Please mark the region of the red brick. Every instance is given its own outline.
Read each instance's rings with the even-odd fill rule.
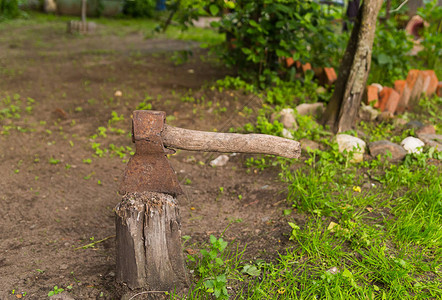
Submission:
[[[365,99],[365,103],[369,106],[370,102],[376,101],[375,104],[375,106],[379,99],[378,94],[378,88],[375,86],[370,85],[366,87],[366,93],[364,99]]]
[[[418,103],[420,98],[423,91],[424,79],[424,77],[420,70],[418,70],[414,69],[409,71],[406,81],[410,89],[410,97],[409,101],[407,105],[407,109],[411,109]]]
[[[324,67],[324,72],[327,86],[328,85],[332,85],[337,79],[337,75],[334,69],[335,68],[330,67],[326,67],[325,69]]]
[[[434,71],[432,70],[426,70],[421,72],[425,78],[423,86],[423,91],[427,97],[429,97],[435,93],[437,89],[438,81],[438,79]]]
[[[394,87],[395,91],[399,93],[400,99],[399,97],[399,102],[396,111],[398,113],[403,113],[407,107],[410,97],[410,90],[406,81],[404,80],[396,80],[394,84]]]
[[[383,111],[389,112],[393,114],[395,113],[400,99],[400,96],[393,88],[388,99],[385,106],[385,110]]]
[[[292,57],[288,57],[287,59],[286,57],[286,65],[289,69],[293,64],[294,66],[295,62],[293,58]]]
[[[314,67],[313,70],[315,74],[315,77],[319,79],[320,81],[321,77],[322,75],[323,77],[323,72],[324,72],[322,67]]]
[[[301,66],[303,74],[304,73],[308,71],[308,70],[312,70],[311,64],[309,63],[307,63]]]
[[[388,87],[384,87],[382,91],[380,92],[379,97],[380,95],[379,103],[379,107],[382,112],[386,111],[387,112],[394,113],[398,105],[400,96],[399,95],[393,88]]]
[[[442,82],[441,80],[438,84],[437,88],[437,92],[436,92],[438,97],[442,97]]]

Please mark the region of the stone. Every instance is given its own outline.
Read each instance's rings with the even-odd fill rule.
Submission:
[[[402,139],[401,146],[409,153],[420,153],[422,152],[422,148],[425,144],[423,141],[417,138],[409,136],[403,140]]]
[[[353,158],[349,161],[355,163],[359,162],[363,162],[363,155],[365,151],[366,144],[362,139],[345,134],[339,134],[335,136],[339,147],[339,152],[344,152],[345,150],[350,153],[351,152],[353,152]]]
[[[387,122],[391,121],[394,117],[392,113],[388,111],[383,111],[385,112],[382,112],[378,115],[377,120],[381,122]]]
[[[363,120],[368,121],[372,121],[376,119],[380,113],[380,112],[371,106],[369,105],[362,105],[359,111],[359,117]]]
[[[337,75],[334,69],[335,68],[329,67],[325,67],[324,70],[324,84],[327,85],[332,85],[337,79]]]
[[[411,92],[405,80],[396,80],[394,84],[394,87],[395,91],[399,93],[399,102],[397,107],[396,110],[397,113],[403,113],[406,109],[407,108],[410,97],[410,92]]]
[[[320,144],[314,141],[304,138],[299,141],[301,145],[301,149],[304,151],[312,151],[320,149]]]
[[[337,267],[333,267],[327,270],[328,273],[329,271],[329,273],[334,275],[338,273],[339,273],[339,269]]]
[[[372,83],[371,86],[374,86],[378,88],[378,93],[379,93],[383,90],[383,86],[381,84],[377,83]]]
[[[411,120],[413,121],[410,121],[405,125],[407,129],[414,129],[412,128],[416,129],[420,128],[424,126],[424,124],[419,121],[415,120]]]
[[[423,92],[424,78],[423,74],[418,70],[414,69],[409,71],[406,81],[410,89],[410,95],[409,102],[407,108],[408,110],[412,110],[414,106],[418,103],[422,93]]]
[[[122,92],[120,90],[116,90],[118,91],[115,91],[114,96],[117,97],[121,97],[122,96]]]
[[[442,97],[442,82],[441,80],[438,84],[436,93],[438,97]]]
[[[420,72],[424,75],[423,93],[428,97],[432,96],[436,92],[438,84],[438,79],[434,70],[425,70]]]
[[[66,292],[62,292],[62,293],[57,294],[50,297],[49,298],[49,299],[54,300],[76,300]]]
[[[280,122],[283,124],[284,128],[293,129],[295,129],[295,131],[298,127],[294,114],[294,110],[291,108],[284,108],[279,112],[280,118]]]
[[[436,130],[434,126],[432,125],[426,125],[421,127],[416,131],[416,133],[417,135],[422,134],[436,134]]]
[[[319,86],[316,90],[315,92],[318,94],[323,94],[327,92],[327,89],[322,86]]]
[[[305,103],[299,105],[295,108],[298,114],[301,115],[313,115],[317,117],[320,117],[324,111],[324,103],[320,102],[316,102],[318,103],[311,103],[313,104]]]
[[[424,142],[426,144],[431,147],[434,147],[438,152],[442,152],[442,135],[436,134],[418,134],[418,138]]]
[[[288,129],[284,128],[283,128],[282,132],[282,136],[285,138],[289,139],[293,139],[294,138],[292,134]]]
[[[388,152],[392,154],[390,160],[396,161],[397,160],[401,160],[405,157],[407,153],[404,148],[399,145],[398,145],[387,140],[382,140],[380,141],[373,142],[368,144],[368,146],[371,156],[376,157],[379,155],[383,156],[387,155]]]
[[[408,121],[402,118],[395,118],[393,122],[393,125],[396,127],[401,126],[399,127],[405,126],[408,122]]]
[[[393,115],[398,105],[400,96],[395,90],[389,87],[384,87],[382,91],[379,94],[379,108],[382,112],[386,111],[391,112]]]
[[[376,104],[379,99],[378,94],[378,89],[376,86],[370,85],[366,87],[364,98],[365,102],[365,104],[369,105],[372,101],[373,102]]]
[[[209,164],[213,167],[221,167],[226,165],[229,160],[229,156],[223,154],[223,155],[218,156],[216,159],[212,160]]]

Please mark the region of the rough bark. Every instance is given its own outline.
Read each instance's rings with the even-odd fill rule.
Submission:
[[[85,24],[86,22],[86,16],[87,4],[87,0],[82,0],[81,11],[81,18],[83,23]]]
[[[187,285],[187,280],[181,246],[181,235],[179,213],[175,198],[168,194],[149,192],[129,193],[123,196],[121,203],[116,206],[117,253],[116,280],[132,289],[142,288],[151,291],[164,291],[179,290]]]
[[[423,0],[409,0],[408,3],[408,15],[410,18],[416,15],[417,13],[417,9],[424,6]]]
[[[208,132],[184,129],[165,125],[161,134],[164,146],[174,148],[195,151],[224,152],[232,152],[253,153],[270,154],[292,158],[298,158],[301,152],[300,143],[296,141],[268,135],[260,134],[244,134],[224,133]]]
[[[338,78],[336,83],[334,92],[323,116],[323,123],[330,126],[335,133],[350,130],[354,125],[358,112],[365,87],[371,63],[371,56],[377,17],[382,4],[382,0],[365,0],[360,9],[355,23],[342,61],[339,70]]]

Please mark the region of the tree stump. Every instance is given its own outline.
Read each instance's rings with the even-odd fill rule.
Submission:
[[[125,194],[116,208],[117,254],[116,262],[117,266],[116,280],[132,289],[141,288],[151,291],[165,291],[178,290],[187,285],[187,279],[181,247],[181,228],[178,205],[175,198],[167,194],[155,192],[134,192]]]

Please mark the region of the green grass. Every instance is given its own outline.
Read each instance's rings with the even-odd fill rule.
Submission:
[[[141,33],[148,38],[162,38],[175,39],[200,42],[205,44],[212,45],[225,41],[225,36],[212,29],[200,28],[190,28],[184,31],[172,24],[165,33],[155,33],[154,30],[160,21],[152,19],[139,19],[117,18],[88,18],[88,21],[97,23],[100,27],[97,33],[103,35],[113,35],[124,36],[135,33]],[[27,19],[20,19],[10,20],[2,24],[2,26],[19,27],[29,25],[50,24],[55,25],[59,28],[65,29],[67,21],[79,19],[81,17],[69,16],[63,16],[31,12]]]
[[[317,151],[294,172],[290,168],[290,160],[280,160],[281,175],[289,184],[289,202],[298,212],[306,216],[307,222],[302,225],[293,220],[293,226],[287,226],[286,231],[292,245],[273,262],[258,260],[251,263],[257,269],[252,276],[241,272],[250,262],[236,263],[212,275],[226,274],[227,285],[234,286],[235,293],[231,293],[231,298],[238,299],[442,299],[442,179],[439,166],[422,164],[427,154],[410,156],[401,164],[391,164],[379,159],[365,164],[365,171],[361,173],[361,165],[346,165],[344,156],[332,150],[327,153]],[[188,299],[206,299],[211,292],[198,284],[187,294]],[[377,173],[375,186],[359,188],[369,180],[366,175],[370,173]],[[234,256],[231,252],[225,261]],[[264,161],[258,161],[261,167]],[[194,268],[199,269],[198,263]]]
[[[246,168],[262,171],[267,168],[280,168],[280,178],[288,184],[287,206],[280,212],[287,217],[286,231],[288,247],[273,261],[254,260],[237,262],[212,274],[212,278],[223,275],[231,289],[229,293],[231,299],[442,299],[442,185],[441,166],[442,154],[427,146],[421,154],[409,154],[401,163],[392,163],[381,156],[358,164],[350,163],[351,155],[339,153],[337,145],[329,133],[311,117],[297,117],[301,130],[294,131],[295,139],[306,137],[323,145],[327,151],[316,150],[308,152],[308,156],[298,161],[267,156],[246,160]],[[280,109],[279,105],[294,107],[283,91],[275,86],[270,94],[267,89],[260,94],[266,104],[258,111],[256,125],[249,124],[240,130],[245,131],[279,135],[281,127],[279,123],[268,121],[271,114]],[[379,124],[361,123],[358,128],[368,141],[387,139],[397,143],[408,135],[415,135],[414,130],[383,123]],[[435,124],[437,132],[442,109],[440,97],[430,99],[423,99],[420,104],[422,111],[414,115],[406,114],[403,118],[424,120],[429,115],[430,123]],[[224,299],[222,295],[216,295],[203,284],[204,278],[195,275],[195,284],[184,298],[189,299]],[[228,78],[217,82],[216,88],[237,89],[257,93],[240,79]],[[256,270],[251,275],[242,271],[252,267]],[[189,264],[196,274],[200,264]],[[296,224],[300,214],[304,217],[305,223]],[[222,260],[229,263],[233,252]],[[297,219],[290,217],[298,213]],[[236,253],[243,253],[241,248]]]

